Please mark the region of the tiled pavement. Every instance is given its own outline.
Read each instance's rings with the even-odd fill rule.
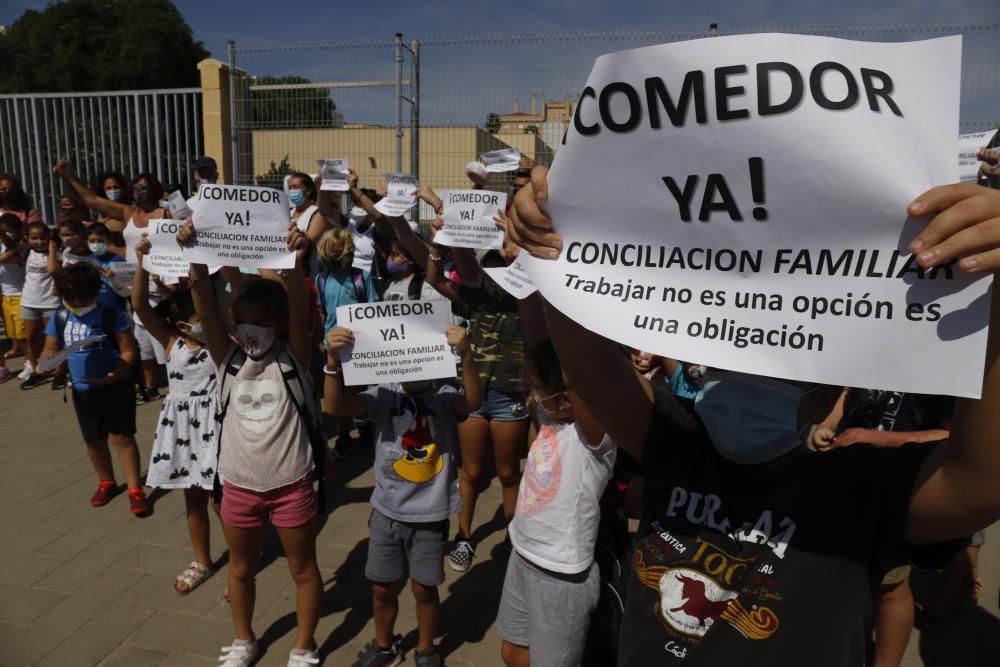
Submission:
[[[228,607],[222,599],[226,569],[185,598],[173,593],[173,578],[191,560],[181,492],[155,493],[155,514],[143,520],[130,517],[124,494],[102,509],[92,509],[87,502],[96,485],[69,405],[47,387],[21,393],[15,380],[0,387],[0,665],[171,667],[214,665],[221,646],[232,638]],[[372,474],[366,456],[346,461],[331,486],[331,512],[319,535],[319,560],[325,584],[324,613],[317,632],[328,665],[347,666],[373,634],[369,590],[363,575]],[[482,497],[478,516],[482,543],[474,568],[460,577],[449,570],[442,592],[441,643],[450,665],[457,667],[499,665],[499,641],[493,626],[503,572],[498,488],[495,481]],[[908,667],[974,667],[998,664],[1000,633],[996,598],[1000,580],[1000,530],[994,525],[981,558],[985,610],[953,616],[948,634],[921,639],[915,632],[904,664]],[[255,627],[266,649],[261,666],[283,665],[294,636],[294,589],[273,535],[266,545],[264,564],[259,575]],[[158,404],[139,407],[139,445],[147,462]],[[405,593],[397,627],[411,649],[416,639],[412,597]],[[224,541],[213,517],[213,555],[224,555]]]

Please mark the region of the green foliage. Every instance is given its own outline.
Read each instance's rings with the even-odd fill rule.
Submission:
[[[16,20],[0,38],[0,62],[4,62],[4,74],[0,79],[0,93],[75,92],[163,88],[194,87],[200,84],[197,62],[210,56],[201,42],[195,41],[190,27],[170,0],[68,0],[51,4],[42,11],[29,10]]]
[[[285,176],[298,171],[290,165],[287,153],[279,163],[271,161],[269,170],[265,174],[261,175],[255,176],[256,185],[282,189]]]
[[[251,94],[253,113],[252,125],[256,128],[317,127],[329,127],[339,125],[339,116],[335,114],[336,106],[330,97],[329,89],[322,87],[284,88],[272,90],[254,90]],[[256,86],[275,85],[282,86],[313,83],[308,79],[300,76],[289,75],[280,77],[268,76],[257,77],[251,84]]]

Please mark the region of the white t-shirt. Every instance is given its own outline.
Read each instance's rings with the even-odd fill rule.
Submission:
[[[31,249],[26,260],[24,285],[21,302],[22,306],[44,310],[58,308],[61,303],[60,296],[52,294],[54,287],[54,277],[48,273],[48,252],[37,252]]]
[[[25,282],[25,267],[23,263],[11,262],[13,263],[0,263],[0,292],[4,296],[20,296]],[[0,243],[0,254],[8,252],[4,244]]]
[[[616,457],[616,448],[607,435],[597,448],[588,446],[574,423],[562,424],[546,423],[542,415],[542,425],[529,451],[519,490],[514,517],[509,526],[509,534],[513,547],[521,556],[541,567],[558,573],[573,574],[585,571],[593,561],[600,516],[599,501],[611,476]]]
[[[358,226],[368,218],[366,217],[358,218],[351,215],[348,219],[348,224],[347,228],[353,236],[355,251],[353,263],[353,267],[366,271],[370,273],[372,264],[375,256],[375,242],[373,236],[374,228],[374,224],[369,225],[364,232],[359,232]]]

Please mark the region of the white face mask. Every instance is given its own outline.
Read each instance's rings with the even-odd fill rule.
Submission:
[[[367,217],[367,212],[362,207],[358,206],[353,206],[350,211],[350,217],[359,222]]]
[[[121,199],[122,191],[121,189],[108,189],[104,191],[108,200],[115,202],[119,201]]]
[[[262,356],[268,352],[274,344],[276,339],[275,327],[263,327],[251,324],[238,324],[236,328],[235,342],[251,357],[258,357]]]
[[[710,369],[706,375],[704,384],[695,399],[695,411],[703,422],[713,445],[726,458],[736,463],[748,465],[771,461],[795,449],[802,444],[802,438],[797,427],[799,402],[802,395],[801,390],[788,383],[768,377]]]

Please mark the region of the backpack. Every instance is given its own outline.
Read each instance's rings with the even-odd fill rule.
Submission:
[[[317,496],[319,513],[326,513],[325,473],[327,452],[327,444],[316,402],[312,400],[311,382],[308,375],[300,371],[297,363],[285,347],[281,347],[276,356],[286,390],[300,418],[305,425],[313,455],[314,473],[318,483]],[[232,382],[247,360],[247,354],[238,346],[227,358],[223,364],[224,370],[220,385],[220,396],[221,412],[218,420],[221,428],[228,408],[232,387]],[[217,470],[213,482],[213,494],[216,502],[221,502],[222,487]],[[217,461],[221,451],[221,435],[217,447]]]
[[[97,308],[101,309],[101,324],[105,337],[100,343],[101,349],[112,349],[120,353],[115,330],[116,311],[109,307],[99,304]],[[61,350],[65,345],[65,328],[68,322],[69,310],[62,306],[56,311],[56,328],[59,346]]]
[[[351,266],[350,272],[354,288],[357,303],[367,303],[367,289],[365,283],[364,272],[360,269]],[[325,303],[325,288],[328,278],[328,273],[319,273],[316,278],[316,286],[320,296],[321,303]]]

